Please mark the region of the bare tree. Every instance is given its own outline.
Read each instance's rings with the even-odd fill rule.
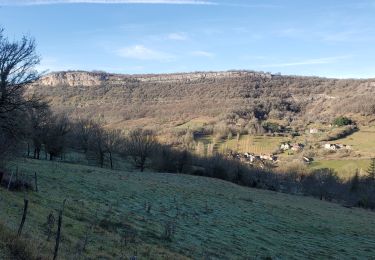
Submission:
[[[0,161],[5,162],[5,156],[9,157],[11,151],[15,146],[18,140],[26,135],[24,120],[24,114],[27,108],[39,105],[39,100],[33,97],[26,100],[23,94],[25,86],[36,81],[41,75],[34,69],[35,65],[39,64],[40,59],[35,50],[36,44],[32,38],[25,36],[19,41],[10,41],[4,34],[4,29],[0,27],[0,148]]]
[[[325,168],[321,168],[323,169],[318,169],[314,170],[302,180],[302,185],[305,192],[306,193],[320,198],[320,200],[331,200],[339,190],[340,183],[341,183],[339,178],[333,169]]]
[[[151,156],[157,144],[157,142],[154,133],[151,131],[139,129],[130,132],[127,140],[125,150],[125,154],[131,157],[135,167],[140,169],[142,173],[144,170],[147,159]]]
[[[121,131],[119,130],[106,130],[104,134],[104,143],[106,152],[108,153],[110,164],[111,169],[113,169],[113,154],[118,151],[120,146],[123,141],[123,139],[121,136]]]
[[[44,142],[46,151],[48,152],[50,156],[49,160],[53,160],[54,157],[61,155],[66,147],[66,135],[68,134],[70,125],[69,121],[66,115],[59,115],[55,116],[52,116],[49,120],[48,124],[46,126],[46,134]]]
[[[46,139],[48,129],[48,125],[51,120],[52,113],[46,103],[38,107],[29,109],[28,113],[29,117],[29,141],[33,142],[34,151],[33,155],[34,159],[40,159],[40,154],[44,140]],[[29,154],[30,145],[28,145],[28,156]]]
[[[17,124],[17,118],[13,117],[13,112],[18,111],[25,111],[26,108],[30,106],[38,105],[39,101],[35,98],[25,99],[23,95],[25,86],[34,82],[39,79],[40,75],[35,69],[35,66],[40,63],[40,58],[36,52],[36,45],[34,39],[25,36],[19,41],[10,41],[3,35],[4,29],[0,28],[0,111],[1,127],[9,130],[14,133],[14,125]]]
[[[100,125],[96,124],[92,124],[91,126],[89,140],[89,151],[94,153],[96,157],[98,163],[100,167],[104,167],[104,163],[106,154],[105,135],[105,132]]]
[[[95,122],[91,120],[81,119],[74,124],[73,129],[74,127],[73,134],[77,148],[81,149],[86,155],[88,159],[94,157],[97,163],[100,167],[104,167],[104,164],[108,154],[111,170],[113,167],[113,154],[117,151],[121,141],[121,133],[116,130],[105,130],[102,126]]]
[[[72,133],[74,137],[75,141],[75,144],[76,148],[81,150],[86,154],[89,148],[89,142],[92,129],[95,124],[95,123],[90,120],[84,119],[80,119],[73,123],[72,128]]]

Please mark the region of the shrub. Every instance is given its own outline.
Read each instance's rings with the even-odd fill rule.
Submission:
[[[12,181],[10,176],[4,174],[2,180],[2,182],[0,182],[0,185],[6,188],[10,187],[9,188],[9,190],[14,191],[20,191],[33,190],[33,186],[31,180],[27,178],[23,177],[25,176],[20,177],[17,175],[12,177]],[[10,185],[9,183],[10,181]]]
[[[19,238],[4,225],[5,224],[0,223],[0,244],[3,244],[8,250],[10,255],[10,259],[29,260],[41,260],[48,259],[47,257],[39,255],[39,254],[36,250],[34,245],[31,244],[30,240],[27,241],[23,239]]]
[[[339,192],[340,185],[341,183],[336,173],[333,169],[324,168],[322,169],[318,169],[313,171],[308,175],[302,179],[302,184],[303,190],[306,195],[310,195],[321,198],[319,200],[331,200],[336,197]]]
[[[176,223],[173,221],[168,221],[164,224],[164,228],[163,233],[162,235],[163,239],[170,241],[172,240],[175,234],[176,230]]]
[[[278,124],[277,123],[269,122],[264,122],[262,125],[262,126],[265,130],[265,131],[273,133],[279,132],[283,132],[284,130],[284,128]]]
[[[333,122],[333,126],[334,125],[341,127],[340,126],[352,125],[353,123],[354,122],[350,119],[346,117],[342,116],[335,118]]]

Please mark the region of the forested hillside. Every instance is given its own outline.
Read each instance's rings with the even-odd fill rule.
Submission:
[[[272,75],[268,73],[247,71],[207,72],[155,75],[119,75],[100,72],[92,72],[73,71],[48,74],[37,83],[29,87],[28,94],[34,94],[45,97],[50,100],[52,107],[56,110],[64,110],[75,116],[89,116],[100,120],[110,126],[116,128],[130,128],[138,126],[145,126],[157,129],[173,127],[186,123],[193,119],[201,119],[205,122],[216,125],[220,122],[230,126],[251,131],[256,123],[266,120],[283,120],[288,125],[304,125],[309,122],[330,122],[336,116],[351,114],[355,116],[372,116],[375,112],[375,80],[330,79],[314,77],[305,77]]]

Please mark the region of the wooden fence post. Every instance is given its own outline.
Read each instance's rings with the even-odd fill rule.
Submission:
[[[34,175],[35,187],[35,191],[38,192],[38,185],[37,178],[37,174],[35,171]]]
[[[56,260],[58,255],[59,245],[61,237],[61,232],[62,220],[63,212],[66,201],[66,198],[63,202],[62,208],[59,213],[58,224],[58,228],[57,232],[55,245],[54,254],[53,260]]]
[[[25,197],[24,202],[24,207],[22,219],[18,230],[18,237],[21,236],[22,230],[26,219],[28,207],[28,201]]]
[[[11,185],[14,172],[12,171],[11,177],[10,177],[7,189],[9,191]]]

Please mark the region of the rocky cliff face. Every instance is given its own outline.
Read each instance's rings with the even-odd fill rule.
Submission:
[[[264,73],[248,71],[238,71],[216,72],[202,72],[186,73],[164,74],[134,75],[109,74],[102,72],[92,72],[73,71],[69,72],[58,72],[49,74],[43,77],[40,81],[36,83],[37,85],[52,86],[98,86],[106,84],[116,85],[120,85],[130,81],[133,82],[153,82],[157,83],[190,82],[214,79],[252,77],[266,79],[271,79],[272,75],[268,73]]]
[[[68,86],[98,86],[108,79],[108,74],[102,73],[79,72],[58,72],[56,73],[52,73],[45,76],[37,83],[38,85],[53,86],[57,86],[61,85]]]

